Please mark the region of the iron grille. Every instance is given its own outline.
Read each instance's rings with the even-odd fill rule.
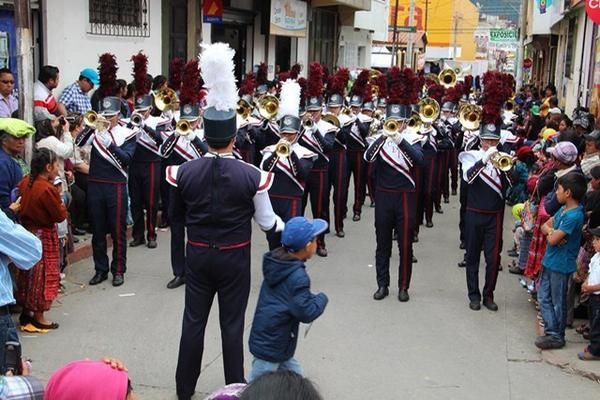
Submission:
[[[148,0],[89,0],[89,34],[109,36],[144,37],[150,37],[149,16]]]

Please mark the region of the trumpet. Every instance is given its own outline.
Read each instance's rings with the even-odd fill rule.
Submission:
[[[275,152],[277,156],[281,158],[288,158],[291,152],[291,146],[289,142],[284,139],[281,139],[275,146]]]
[[[98,131],[102,131],[107,129],[110,125],[110,121],[101,115],[92,110],[90,110],[84,114],[83,120],[86,126],[96,129]]]
[[[383,125],[383,132],[384,136],[389,137],[391,137],[395,135],[399,132],[400,126],[399,122],[397,120],[393,119],[387,119]]]
[[[130,121],[132,125],[136,126],[140,126],[142,123],[144,119],[143,115],[139,113],[135,112],[131,115]]]
[[[268,120],[272,120],[277,114],[279,109],[279,101],[276,96],[267,95],[260,99],[258,104],[258,108],[260,115],[264,118]]]
[[[422,126],[422,122],[420,117],[418,113],[413,113],[409,119],[408,118],[407,126],[410,132],[414,133],[418,133]]]
[[[248,119],[248,118],[251,114],[253,109],[251,105],[245,100],[244,99],[240,99],[237,103],[238,107],[236,111],[237,115],[238,115],[244,120]]]
[[[508,99],[504,104],[504,110],[507,111],[511,112],[515,110],[516,106],[516,102],[513,96],[512,98]]]
[[[439,117],[440,113],[440,106],[438,102],[434,99],[430,98],[425,98],[419,102],[419,117],[423,123],[430,123],[434,121]]]
[[[369,127],[369,136],[370,136],[376,135],[380,128],[382,123],[380,119],[376,119],[374,118]]]
[[[468,130],[475,130],[479,128],[481,121],[481,110],[478,106],[474,105],[467,104],[462,106],[459,112],[459,121],[464,128]]]
[[[174,110],[179,101],[176,92],[172,89],[168,88],[161,91],[156,95],[154,99],[156,108],[162,111]]]
[[[429,79],[433,81],[437,84],[440,84],[440,81],[439,76],[433,73],[428,73],[430,74],[426,74],[425,77],[427,79]]]
[[[440,84],[447,88],[455,86],[457,81],[457,72],[450,68],[446,68],[439,73],[438,77]]]
[[[349,107],[344,107],[342,110],[342,114],[344,114],[350,117],[353,115],[352,109]]]
[[[311,130],[314,126],[315,124],[312,118],[310,116],[305,118],[304,118],[302,122],[302,125],[305,130]]]
[[[509,171],[513,165],[513,158],[509,154],[499,151],[492,154],[489,159],[493,166],[502,171],[505,172]]]
[[[342,127],[341,126],[340,122],[336,115],[332,113],[324,113],[321,118],[322,120],[331,124],[338,128]]]
[[[193,130],[191,124],[188,120],[182,119],[181,119],[177,122],[175,131],[177,135],[182,136],[188,136],[192,131]]]

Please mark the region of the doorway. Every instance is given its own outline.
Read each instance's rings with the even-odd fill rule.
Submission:
[[[172,60],[177,57],[187,60],[187,0],[173,0],[171,3],[170,15],[169,44],[169,60]]]
[[[276,36],[275,49],[275,70],[276,74],[283,71],[289,71],[291,67],[290,63],[291,55],[291,38],[282,36]]]
[[[235,52],[234,60],[235,66],[235,76],[240,83],[243,75],[246,70],[246,26],[238,24],[212,24],[211,39],[212,43],[222,42],[228,44]]]

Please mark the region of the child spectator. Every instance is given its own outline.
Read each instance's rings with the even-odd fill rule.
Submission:
[[[240,400],[322,400],[323,398],[310,380],[299,375],[291,371],[279,371],[265,374],[248,386],[241,395]]]
[[[16,275],[17,285],[17,300],[23,307],[23,312],[20,318],[20,324],[26,328],[30,325],[39,330],[58,329],[58,324],[45,319],[44,313],[50,309],[52,302],[58,295],[60,284],[59,260],[60,256],[59,242],[56,224],[64,220],[67,215],[67,211],[62,201],[58,190],[53,183],[58,175],[59,163],[55,153],[47,149],[39,149],[34,151],[31,163],[31,174],[23,178],[18,187],[21,195],[20,219],[24,227],[34,234],[41,240],[43,249],[42,258],[30,271],[18,270]]]
[[[303,217],[294,217],[286,223],[282,236],[282,246],[264,255],[263,262],[264,279],[259,296],[249,340],[250,351],[254,357],[250,379],[250,383],[267,372],[281,370],[289,370],[302,374],[301,366],[294,358],[298,335],[299,323],[310,323],[322,314],[328,301],[326,295],[322,293],[315,295],[310,292],[310,281],[304,263],[315,254],[317,248],[316,237],[327,229],[327,223],[317,218],[311,222]]]
[[[588,277],[582,286],[582,293],[589,293],[589,315],[590,337],[590,344],[582,352],[578,353],[578,357],[582,360],[600,360],[600,228],[593,228],[588,231],[593,237],[592,242],[595,254],[592,258],[589,265],[589,273]]]
[[[586,192],[586,184],[585,179],[581,174],[571,173],[559,177],[556,199],[563,206],[541,228],[542,233],[546,235],[547,245],[542,264],[541,286],[538,294],[538,298],[545,329],[545,335],[537,338],[534,344],[541,349],[553,349],[565,347],[565,332],[567,312],[567,287],[570,274],[576,271],[576,260],[579,250],[584,220],[583,207],[579,204]]]

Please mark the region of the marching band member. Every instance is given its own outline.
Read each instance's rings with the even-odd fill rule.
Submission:
[[[136,148],[136,131],[118,124],[121,102],[119,98],[109,96],[101,100],[100,107],[100,115],[97,116],[95,129],[88,129],[77,138],[76,144],[80,146],[92,144],[88,182],[88,203],[93,232],[92,241],[95,276],[90,280],[89,285],[96,285],[107,279],[109,270],[106,236],[110,232],[113,242],[113,255],[110,270],[113,275],[112,286],[121,286],[125,280],[123,276],[126,271],[127,229],[126,219],[128,206],[127,191],[128,167]]]
[[[485,99],[483,118],[480,135],[481,150],[463,152],[458,156],[463,168],[463,176],[469,185],[465,221],[466,251],[466,271],[469,302],[469,307],[473,310],[480,310],[483,295],[483,305],[491,311],[497,311],[498,307],[494,301],[494,291],[496,284],[502,246],[502,233],[505,202],[505,192],[510,184],[509,163],[508,168],[502,167],[497,159],[499,152],[497,147],[500,139],[500,108],[504,101],[499,93],[498,87],[500,85],[495,73],[486,73],[485,78],[483,95]],[[479,289],[479,281],[478,277],[480,256],[482,248],[485,255],[486,266],[485,283],[482,294]]]
[[[132,234],[133,239],[130,243],[129,247],[136,247],[147,243],[147,247],[152,249],[157,247],[157,237],[156,228],[159,198],[162,158],[159,148],[162,143],[161,130],[165,130],[170,123],[169,119],[151,116],[152,98],[148,81],[146,77],[147,73],[147,56],[140,52],[132,57],[134,65],[135,112],[131,119],[122,120],[129,128],[136,129],[138,133],[136,150],[131,161],[128,184],[133,225]],[[144,210],[146,218],[146,236],[144,226]]]
[[[422,123],[419,133],[422,137],[421,141],[423,150],[423,155],[425,160],[424,164],[420,169],[420,185],[417,216],[418,225],[422,224],[423,216],[425,217],[426,227],[429,228],[433,227],[433,220],[434,200],[438,189],[436,179],[437,178],[436,171],[438,147],[438,138],[439,134],[431,122]]]
[[[307,99],[307,118],[312,121],[312,128],[305,128],[299,139],[299,143],[312,152],[318,155],[314,162],[306,183],[303,197],[302,210],[303,216],[309,200],[314,218],[324,219],[329,225],[329,198],[328,194],[329,180],[329,159],[327,155],[333,147],[337,130],[336,127],[321,119],[322,109],[323,68],[317,61],[310,64],[306,93]],[[324,257],[328,256],[323,232],[317,239],[317,255]]]
[[[257,165],[256,142],[256,131],[261,127],[261,121],[252,115],[255,108],[253,96],[255,82],[253,72],[248,72],[239,89],[240,100],[238,102],[238,115],[237,122],[238,130],[236,136],[236,141],[235,150],[238,152],[241,159],[250,164]]]
[[[165,140],[161,148],[161,152],[164,157],[168,157],[171,161],[171,165],[180,165],[186,162],[200,158],[208,152],[208,147],[203,137],[203,131],[199,128],[200,124],[200,108],[198,103],[194,104],[182,104],[180,112],[180,117],[178,125],[175,130],[168,132],[164,132]],[[180,221],[171,221],[170,229],[171,235],[170,253],[171,261],[171,265],[174,277],[167,284],[167,288],[173,289],[185,284],[185,266],[186,262],[185,251],[185,229],[184,224]],[[185,124],[182,125],[183,120],[188,123],[186,131]],[[175,190],[171,187],[171,191]]]
[[[292,218],[301,215],[302,200],[305,184],[317,155],[299,144],[297,142],[302,123],[298,115],[300,104],[300,87],[296,81],[291,79],[283,82],[281,90],[281,98],[279,110],[280,130],[281,140],[275,145],[269,146],[263,150],[263,159],[261,169],[273,173],[273,183],[269,191],[269,195],[274,212],[286,222]],[[281,233],[277,232],[267,233],[270,251],[281,246]]]
[[[348,70],[340,67],[331,80],[328,86],[328,94],[329,96],[327,104],[328,112],[332,114],[336,117],[340,124],[338,132],[336,132],[334,144],[332,149],[329,153],[329,190],[333,189],[334,219],[334,224],[337,236],[341,238],[345,237],[343,221],[347,213],[348,184],[347,175],[347,166],[346,149],[347,137],[355,119],[355,115],[348,115],[341,112],[344,105],[345,90],[349,75]]]
[[[409,105],[389,104],[384,133],[370,138],[371,143],[365,153],[365,160],[370,163],[374,163],[376,171],[375,190],[375,223],[377,247],[376,252],[377,291],[373,294],[374,300],[380,300],[388,296],[390,283],[389,264],[391,255],[394,230],[397,234],[400,257],[398,283],[399,290],[398,299],[403,302],[409,301],[408,291],[412,272],[412,235],[415,224],[415,183],[411,169],[416,165],[422,164],[424,159],[421,149],[416,140],[406,132],[407,120],[411,114],[411,109]],[[393,131],[388,131],[387,125],[391,122],[397,126]]]
[[[355,121],[347,135],[347,147],[348,175],[346,187],[348,187],[351,175],[353,178],[354,194],[353,213],[353,221],[358,221],[361,219],[362,207],[364,203],[366,195],[366,188],[368,171],[367,164],[364,159],[364,155],[367,145],[367,137],[370,132],[370,128],[373,121],[372,115],[375,107],[372,98],[372,94],[371,85],[367,83],[363,88],[363,96],[358,96],[360,100],[364,99],[364,103],[361,104],[360,111],[357,115]]]
[[[170,205],[172,220],[186,224],[188,239],[187,249],[185,306],[176,377],[178,399],[192,399],[201,369],[205,331],[214,296],[218,295],[225,378],[227,384],[244,382],[243,347],[244,317],[250,290],[250,262],[251,218],[255,220],[264,231],[281,231],[284,223],[273,212],[267,192],[273,181],[273,175],[235,158],[232,153],[236,132],[237,89],[235,83],[233,58],[235,53],[226,43],[204,44],[200,58],[201,72],[208,92],[206,109],[204,113],[204,135],[210,150],[204,157],[176,166],[167,167],[167,180],[176,187]]]

